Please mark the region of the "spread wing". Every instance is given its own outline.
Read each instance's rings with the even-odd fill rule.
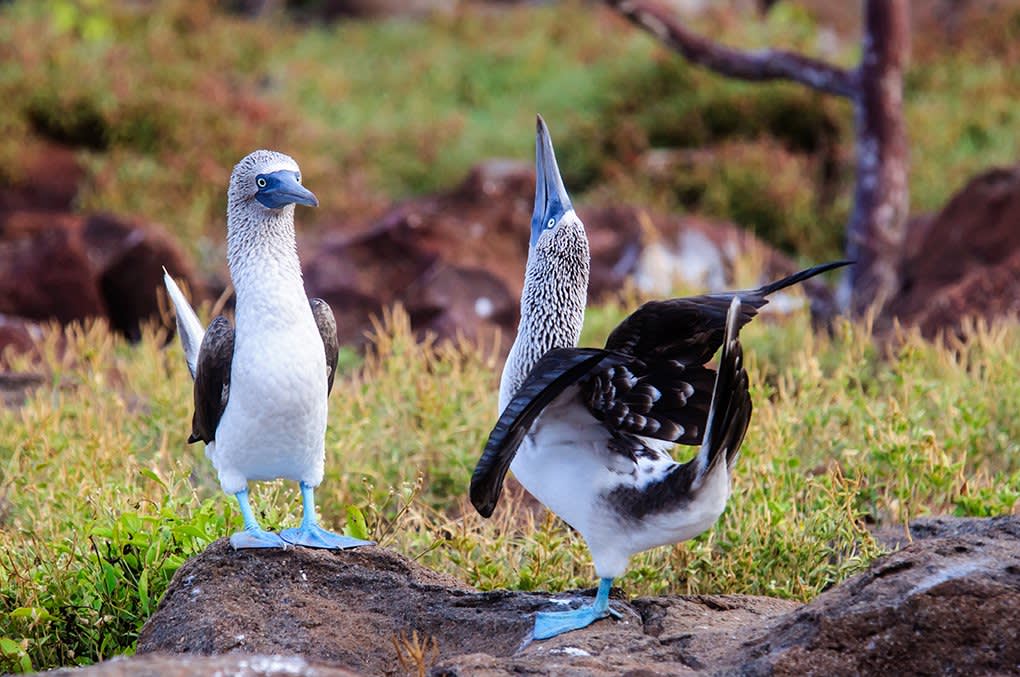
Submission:
[[[195,408],[192,424],[192,432],[188,440],[189,444],[200,440],[207,443],[214,441],[217,427],[228,400],[232,359],[234,348],[234,329],[225,316],[217,316],[207,329],[200,345],[197,359],[194,388],[194,402]]]
[[[640,438],[651,438],[673,443],[695,444],[701,440],[711,400],[714,372],[699,365],[688,367],[673,360],[654,360],[649,362],[621,353],[595,349],[562,348],[550,350],[540,359],[503,412],[488,439],[485,449],[472,477],[470,493],[472,503],[482,516],[490,516],[497,503],[505,476],[522,441],[538,417],[557,399],[566,396],[577,398],[576,405],[586,407],[590,414],[604,425],[614,442],[609,449],[633,462],[638,454],[659,454],[647,448]],[[577,386],[576,391],[567,391],[572,386]]]
[[[582,400],[594,417],[601,422],[617,437],[636,436],[683,444],[697,444],[701,441],[710,404],[715,372],[699,364],[687,365],[669,355],[646,360],[635,357],[600,366],[580,382]]]
[[[328,382],[327,395],[331,392],[338,362],[339,344],[335,317],[329,305],[323,299],[313,297],[310,301],[311,309],[323,343],[328,371]]]
[[[849,265],[853,261],[841,260],[815,266],[752,290],[725,292],[690,297],[647,302],[625,319],[610,335],[606,343],[606,349],[632,354],[647,359],[657,356],[667,356],[688,365],[705,364],[722,346],[728,311],[734,297],[741,298],[736,320],[738,330],[752,320],[760,308],[768,303],[768,295],[830,270]]]
[[[596,349],[563,348],[550,350],[538,362],[502,413],[489,437],[484,451],[474,471],[470,485],[470,498],[477,511],[485,517],[492,515],[502,490],[503,481],[518,448],[535,420],[549,404],[585,375],[598,368],[609,366],[622,357]]]

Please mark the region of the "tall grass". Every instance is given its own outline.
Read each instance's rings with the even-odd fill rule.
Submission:
[[[758,320],[743,331],[756,408],[737,469],[733,496],[719,524],[690,542],[636,556],[621,585],[630,593],[755,593],[805,600],[856,571],[879,552],[868,527],[899,524],[923,514],[991,515],[1009,512],[1020,493],[1018,438],[1020,327],[970,327],[966,339],[931,345],[906,332],[887,356],[874,346],[867,327],[841,322],[831,336],[816,336],[802,314],[780,324]],[[242,527],[231,499],[220,492],[200,445],[187,446],[191,382],[177,344],[164,348],[165,335],[149,330],[137,346],[128,346],[101,323],[52,331],[41,349],[47,384],[32,393],[22,407],[0,411],[0,668],[10,670],[92,662],[129,650],[179,564],[213,540]],[[584,543],[564,525],[512,493],[490,521],[475,515],[464,497],[471,470],[494,420],[498,362],[485,347],[416,344],[404,313],[389,314],[365,360],[339,376],[331,401],[326,479],[317,494],[325,521],[338,529],[349,514],[365,516],[368,530],[380,543],[481,588],[557,589],[590,586],[594,575]],[[300,498],[289,482],[254,484],[255,509],[270,528],[298,522]],[[594,344],[621,315],[620,305],[592,310],[585,342]]]

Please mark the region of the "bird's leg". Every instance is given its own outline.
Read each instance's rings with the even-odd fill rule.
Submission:
[[[279,535],[262,529],[255,517],[250,506],[247,487],[245,489],[235,494],[240,507],[245,529],[232,535],[229,540],[234,549],[271,548],[281,548],[285,549],[289,546]]]
[[[372,542],[336,534],[326,530],[319,526],[317,521],[314,497],[314,488],[300,481],[303,504],[303,515],[301,527],[284,530],[281,535],[286,542],[307,547],[329,549],[345,549],[374,544]]]
[[[611,615],[615,618],[620,618],[621,614],[612,608],[609,604],[609,595],[613,579],[609,578],[601,578],[598,590],[594,603],[567,611],[549,612],[540,612],[536,614],[533,636],[536,640],[547,639],[574,630],[586,627],[595,621]]]

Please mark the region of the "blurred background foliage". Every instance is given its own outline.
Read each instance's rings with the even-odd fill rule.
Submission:
[[[603,204],[627,202],[733,220],[790,252],[814,260],[840,252],[853,178],[852,105],[790,84],[751,84],[728,80],[691,66],[593,1],[498,6],[461,3],[452,11],[416,19],[311,21],[316,3],[290,3],[297,12],[275,11],[253,20],[200,0],[132,1],[34,0],[5,3],[0,9],[0,129],[0,180],[17,178],[22,146],[51,140],[76,147],[87,167],[88,181],[79,194],[78,208],[144,216],[169,226],[206,262],[215,261],[223,238],[224,185],[234,162],[256,146],[272,146],[296,156],[325,207],[305,219],[308,231],[341,220],[364,220],[401,198],[452,187],[480,160],[496,156],[531,160],[533,115],[540,111],[552,125],[565,178],[577,198]],[[944,20],[940,2],[915,6],[914,57],[906,80],[905,107],[911,146],[912,211],[935,211],[969,176],[990,165],[1015,162],[1018,154],[1015,127],[1020,118],[1020,72],[1008,65],[1020,61],[1020,6],[1006,2]],[[734,3],[718,3],[691,22],[701,33],[742,48],[782,46],[852,67],[857,61],[856,11],[812,1],[780,3],[764,17]]]

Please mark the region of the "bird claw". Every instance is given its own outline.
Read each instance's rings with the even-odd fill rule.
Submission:
[[[236,550],[245,549],[287,549],[291,546],[279,535],[262,529],[246,529],[246,530],[235,533],[230,537],[231,546]]]
[[[287,529],[281,532],[281,537],[289,544],[298,545],[311,548],[328,549],[348,549],[375,544],[373,541],[368,541],[333,533],[315,524],[295,528]]]

